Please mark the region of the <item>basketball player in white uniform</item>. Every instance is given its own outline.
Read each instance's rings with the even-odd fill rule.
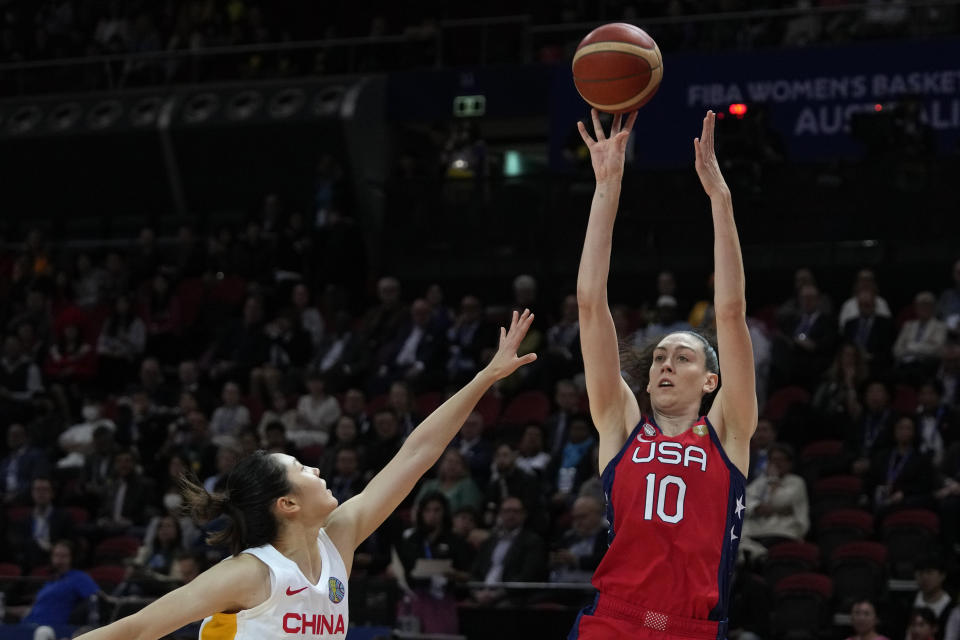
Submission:
[[[184,495],[199,520],[225,515],[229,523],[226,529],[211,536],[210,543],[229,545],[233,555],[137,613],[78,637],[82,640],[155,640],[202,618],[200,640],[263,640],[297,638],[345,639],[348,625],[348,581],[355,548],[388,517],[437,460],[491,384],[537,358],[533,353],[518,358],[516,352],[534,318],[527,310],[521,316],[514,312],[509,330],[501,329],[499,349],[491,361],[475,378],[438,408],[413,431],[395,457],[372,479],[363,492],[339,506],[316,468],[307,467],[289,455],[258,452],[242,460],[230,474],[224,494],[210,494],[192,482],[184,481]]]

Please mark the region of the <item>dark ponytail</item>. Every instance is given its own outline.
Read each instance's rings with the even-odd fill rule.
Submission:
[[[260,546],[275,541],[278,531],[278,522],[272,510],[272,506],[276,499],[292,492],[293,488],[289,481],[286,468],[267,452],[260,450],[240,461],[227,477],[225,491],[211,494],[193,477],[181,476],[179,482],[186,510],[196,522],[205,523],[222,516],[227,518],[227,526],[222,530],[211,533],[206,542],[213,546],[226,546],[234,556],[247,548]]]
[[[716,338],[712,333],[702,333],[694,331],[685,330],[660,335],[647,340],[641,347],[633,346],[632,341],[620,341],[620,352],[621,370],[632,378],[639,385],[638,400],[641,409],[645,414],[652,410],[649,395],[646,390],[649,380],[649,374],[653,361],[653,352],[662,340],[673,333],[682,333],[694,336],[702,343],[705,360],[705,368],[718,376],[718,383],[716,389],[712,392],[703,396],[700,409],[700,415],[707,415],[721,384]]]

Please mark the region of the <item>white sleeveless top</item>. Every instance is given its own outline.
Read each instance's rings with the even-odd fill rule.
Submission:
[[[296,563],[284,556],[270,544],[242,551],[258,558],[270,568],[270,596],[256,607],[230,614],[218,613],[203,620],[199,635],[200,640],[264,640],[293,638],[321,638],[325,640],[345,639],[348,623],[347,576],[345,566],[337,549],[323,529],[319,529],[318,544],[322,560],[322,573],[318,584],[314,585],[305,577]]]

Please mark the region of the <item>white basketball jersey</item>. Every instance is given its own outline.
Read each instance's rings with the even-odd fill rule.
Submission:
[[[200,627],[199,640],[264,640],[294,638],[321,638],[325,640],[345,639],[348,623],[347,575],[343,561],[337,549],[323,529],[319,529],[318,544],[322,560],[322,572],[318,584],[314,585],[305,577],[296,563],[284,556],[270,544],[242,551],[255,556],[269,567],[271,584],[269,597],[258,606],[232,614],[219,613],[205,619]]]

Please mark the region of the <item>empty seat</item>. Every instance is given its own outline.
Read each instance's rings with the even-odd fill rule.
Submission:
[[[887,554],[886,547],[881,543],[869,541],[860,541],[843,544],[834,551],[830,563],[830,575],[833,582],[837,608],[838,611],[848,611],[855,601],[866,599],[876,602],[883,593],[885,581],[885,566]]]
[[[890,573],[893,578],[908,579],[913,577],[915,560],[936,547],[939,530],[939,518],[935,513],[921,509],[907,509],[889,514],[884,520],[881,527],[882,537],[887,548]]]
[[[526,391],[519,394],[508,403],[501,417],[501,423],[516,425],[522,425],[530,422],[543,423],[549,415],[550,409],[550,399],[541,391]]]
[[[812,573],[803,573],[785,577],[774,586],[774,610],[772,619],[775,638],[783,639],[816,638],[819,630],[826,627],[830,613],[829,604],[833,591],[832,582],[828,576]]]

